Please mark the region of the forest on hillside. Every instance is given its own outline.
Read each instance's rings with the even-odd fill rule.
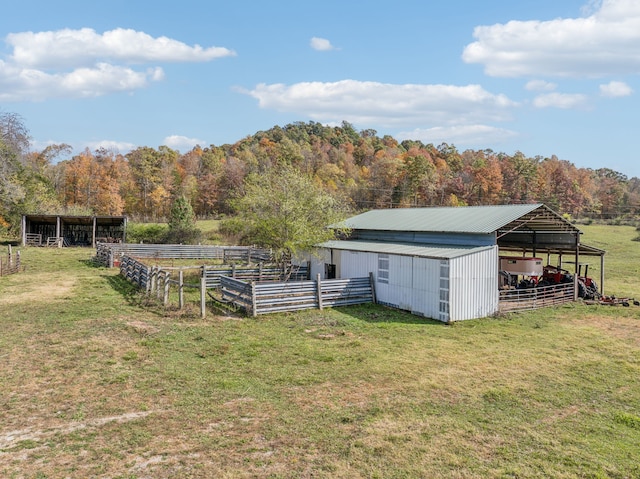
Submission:
[[[245,179],[252,174],[261,174],[279,165],[289,165],[301,175],[308,176],[325,191],[348,205],[353,212],[376,208],[505,204],[541,202],[558,212],[576,218],[614,219],[634,221],[640,213],[640,180],[605,167],[597,169],[580,168],[556,157],[529,157],[520,152],[511,155],[490,150],[458,150],[455,146],[444,143],[436,146],[408,140],[400,142],[388,135],[380,137],[374,129],[357,130],[346,121],[340,126],[328,126],[315,122],[298,122],[258,132],[233,144],[198,146],[183,154],[166,146],[137,148],[125,154],[103,149],[72,154],[69,145],[51,145],[40,151],[30,150],[28,130],[18,115],[0,112],[0,226],[14,231],[22,214],[126,215],[137,221],[164,221],[177,197],[187,198],[199,218],[231,216],[245,190]]]

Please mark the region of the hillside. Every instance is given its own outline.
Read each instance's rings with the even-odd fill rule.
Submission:
[[[409,140],[400,142],[389,136],[379,137],[374,129],[357,131],[348,123],[332,127],[313,122],[299,122],[255,133],[233,144],[195,148],[183,154],[164,146],[158,148],[140,147],[124,155],[103,149],[93,152],[87,150],[70,158],[68,145],[53,145],[40,152],[26,153],[9,149],[2,149],[5,175],[0,176],[0,226],[16,229],[22,213],[59,213],[63,211],[74,214],[125,215],[137,220],[154,221],[166,219],[173,201],[180,196],[187,198],[200,219],[236,214],[234,200],[244,195],[245,180],[252,175],[260,175],[280,164],[291,165],[355,211],[378,208],[444,205],[469,205],[543,202],[557,212],[577,218],[636,220],[640,206],[640,179],[627,177],[604,166],[595,170],[580,168],[556,157],[527,156],[519,151],[511,155],[490,150],[458,151],[454,145],[433,145]]]

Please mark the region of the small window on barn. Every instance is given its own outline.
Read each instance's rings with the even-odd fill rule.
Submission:
[[[378,254],[378,270],[377,279],[379,283],[389,284],[389,254]]]

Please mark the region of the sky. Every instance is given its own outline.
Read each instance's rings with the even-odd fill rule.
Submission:
[[[372,129],[382,136],[456,146],[459,151],[485,149],[511,154],[519,151],[530,157],[557,157],[583,168],[610,168],[631,177],[640,177],[640,163],[635,142],[640,136],[640,0],[325,0],[318,2],[295,0],[108,0],[25,0],[4,3],[0,11],[0,111],[19,114],[30,132],[34,151],[52,144],[68,143],[76,152],[104,147],[124,154],[137,146],[168,146],[184,153],[195,147],[233,143],[261,131],[299,121],[338,125],[347,120],[358,130]]]

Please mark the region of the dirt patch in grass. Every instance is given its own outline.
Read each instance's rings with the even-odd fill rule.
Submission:
[[[8,287],[0,297],[0,304],[7,305],[13,305],[25,303],[42,302],[49,302],[53,300],[65,297],[72,291],[77,282],[77,278],[68,276],[62,277],[58,274],[41,274],[35,279],[31,276],[27,282]]]
[[[159,328],[149,323],[143,321],[139,321],[135,320],[136,321],[130,321],[126,322],[127,326],[137,333],[143,336],[152,335],[157,333],[161,330]]]
[[[41,441],[52,437],[58,434],[69,434],[79,430],[99,427],[111,422],[120,423],[131,421],[142,418],[154,413],[154,411],[141,411],[139,412],[132,412],[115,416],[99,418],[86,421],[74,421],[52,426],[46,429],[39,429],[32,427],[28,427],[24,429],[11,431],[4,431],[0,432],[0,450],[8,449],[18,443],[28,441]]]

